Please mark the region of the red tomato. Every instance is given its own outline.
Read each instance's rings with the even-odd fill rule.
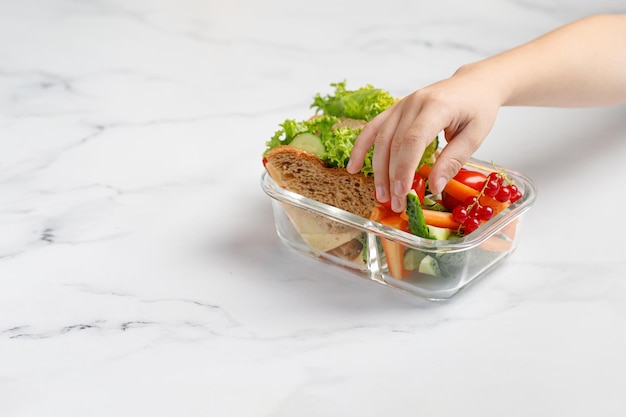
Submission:
[[[455,175],[454,179],[461,182],[466,185],[478,191],[480,191],[484,185],[486,180],[487,180],[487,176],[482,173],[463,168]]]
[[[455,198],[451,196],[447,193],[444,191],[442,194],[442,203],[444,207],[450,211],[454,210],[454,208],[458,206],[462,206],[462,202]]]
[[[464,168],[460,168],[462,169],[455,175],[454,179],[478,191],[482,190],[486,180],[487,180],[487,176],[480,172],[475,171]],[[442,203],[447,209],[451,211],[457,206],[463,204],[459,200],[449,195],[444,191],[442,194]]]
[[[425,197],[426,185],[425,179],[421,175],[416,172],[414,178],[412,182],[411,189],[415,190],[416,193],[419,199],[420,203],[423,203]],[[375,194],[376,201],[382,206],[390,210],[391,210],[391,202],[390,200],[386,202],[381,202],[377,199]]]
[[[415,191],[419,199],[420,203],[423,203],[425,197],[426,185],[425,179],[418,173],[416,172],[413,180],[411,188]]]

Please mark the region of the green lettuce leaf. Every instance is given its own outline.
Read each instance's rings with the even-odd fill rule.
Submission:
[[[369,121],[389,107],[395,102],[395,98],[388,92],[384,90],[376,88],[369,84],[356,90],[350,91],[346,89],[346,81],[331,84],[335,89],[334,95],[321,96],[319,93],[315,95],[311,108],[316,109],[316,112],[337,117],[344,117]]]
[[[418,168],[425,164],[432,166],[436,159],[436,152],[438,148],[439,144],[439,138],[437,135],[432,142],[427,146],[418,165]]]
[[[345,126],[333,130],[321,136],[322,142],[324,144],[326,151],[322,158],[328,165],[335,167],[340,167],[345,168],[349,160],[352,148],[357,137],[361,130],[361,128],[356,129]],[[372,161],[373,151],[373,147],[367,154],[361,172],[366,175],[373,175]]]

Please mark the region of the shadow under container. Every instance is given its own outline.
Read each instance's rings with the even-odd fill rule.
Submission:
[[[429,300],[443,300],[448,299],[473,282],[488,273],[515,251],[518,243],[523,214],[532,206],[536,197],[536,190],[532,181],[521,173],[504,169],[506,175],[522,193],[523,197],[466,236],[448,240],[425,239],[308,198],[280,187],[266,171],[261,176],[261,187],[271,198],[277,234],[286,245],[300,253],[337,266],[350,269],[359,275],[377,282]],[[489,164],[472,158],[464,167],[488,174],[494,170]],[[389,257],[401,260],[403,266],[394,268]]]

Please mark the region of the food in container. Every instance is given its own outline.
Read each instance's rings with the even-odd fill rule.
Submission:
[[[531,180],[523,174],[475,159],[471,160],[448,185],[441,195],[430,194],[427,183],[428,171],[438,156],[440,139],[435,137],[424,154],[415,175],[414,187],[408,197],[406,213],[398,214],[375,200],[371,163],[367,159],[361,174],[349,174],[345,169],[351,146],[366,122],[395,101],[387,92],[368,86],[352,91],[345,90],[345,83],[337,83],[334,96],[316,96],[313,106],[323,113],[301,122],[288,119],[268,142],[263,158],[265,169],[261,183],[264,190],[271,197],[277,232],[283,242],[297,251],[354,271],[358,274],[389,286],[429,299],[447,299],[498,265],[514,251],[517,245],[522,216],[535,200],[536,190]]]

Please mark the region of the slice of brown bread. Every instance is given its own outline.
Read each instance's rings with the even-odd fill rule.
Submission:
[[[283,145],[275,148],[266,154],[266,168],[273,180],[286,189],[312,199],[347,211],[369,219],[375,203],[373,177],[360,174],[349,174],[345,168],[328,167],[319,157],[288,145]]]

